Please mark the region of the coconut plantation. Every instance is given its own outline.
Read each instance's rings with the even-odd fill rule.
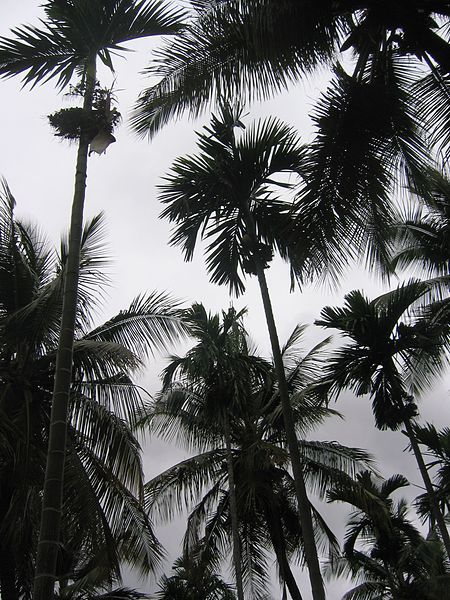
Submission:
[[[450,597],[450,176],[450,4],[443,0],[316,0],[29,0],[26,4],[5,0],[0,10],[0,85],[2,90],[0,186],[0,600],[444,600]]]

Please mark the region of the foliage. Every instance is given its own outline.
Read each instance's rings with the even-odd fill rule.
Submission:
[[[358,475],[355,481],[346,480],[329,492],[329,500],[351,503],[355,509],[348,522],[342,556],[329,562],[327,569],[329,575],[346,575],[357,581],[358,585],[344,595],[343,600],[375,600],[381,598],[396,600],[416,599],[427,600],[436,600],[450,597],[448,590],[449,574],[440,543],[432,534],[425,538],[407,517],[407,506],[404,500],[395,502],[390,496],[399,489],[409,484],[402,475],[395,475],[385,481],[377,482],[370,473],[365,472]]]
[[[427,81],[428,93],[417,90],[413,99],[419,103],[418,112],[444,136],[448,117],[448,74],[450,67],[450,54],[447,28],[439,25],[447,23],[450,12],[446,3],[415,0],[406,4],[400,0],[352,2],[344,1],[312,3],[305,0],[255,0],[250,3],[239,0],[192,2],[193,14],[190,23],[160,51],[148,70],[149,75],[161,77],[159,82],[145,90],[137,102],[133,123],[139,133],[152,135],[173,118],[178,118],[187,110],[195,117],[223,96],[249,101],[265,99],[308,76],[323,65],[332,66],[347,50],[352,52],[353,79],[360,81],[364,73],[373,73],[376,77],[392,60],[401,61],[409,72],[415,71],[415,80],[420,80],[425,67],[429,73]],[[414,90],[408,85],[404,89],[410,98]]]
[[[397,429],[403,422],[417,414],[412,395],[427,390],[434,377],[441,374],[446,362],[444,349],[448,338],[447,324],[430,320],[425,316],[408,315],[409,308],[428,291],[428,283],[413,280],[370,302],[360,291],[354,291],[346,295],[344,308],[327,307],[322,310],[321,317],[315,324],[329,328],[337,328],[351,340],[336,352],[326,375],[330,388],[336,392],[346,387],[351,389],[358,395],[370,394],[376,424],[379,429]]]
[[[199,155],[178,158],[161,187],[160,199],[167,205],[160,215],[176,225],[170,243],[182,247],[186,260],[192,259],[197,238],[201,237],[209,242],[206,248],[206,263],[213,282],[227,285],[234,294],[243,293],[246,273],[255,274],[254,262],[256,253],[267,269],[275,251],[292,264],[295,275],[302,276],[301,264],[296,270],[296,263],[289,244],[289,233],[293,225],[292,202],[281,199],[281,193],[293,188],[296,176],[301,176],[304,152],[293,129],[274,118],[256,122],[246,130],[242,122],[242,108],[224,105],[198,139]],[[247,214],[247,205],[257,229],[258,247],[251,242]],[[243,129],[241,136],[236,135],[236,129]]]
[[[204,330],[198,337],[200,343],[183,358],[173,362],[166,371],[172,384],[150,408],[142,423],[163,438],[176,441],[198,453],[160,474],[146,484],[148,506],[153,513],[168,520],[177,511],[187,507],[190,511],[184,545],[186,556],[205,551],[214,564],[230,552],[230,496],[223,425],[218,417],[221,413],[218,394],[208,397],[209,387],[199,388],[197,379],[191,375],[198,370],[202,355],[214,354],[214,345],[207,346]],[[277,386],[271,373],[270,379],[249,379],[242,401],[234,402],[230,420],[233,468],[235,479],[244,579],[254,598],[264,598],[267,591],[267,571],[270,552],[276,552],[282,582],[287,578],[288,559],[302,560],[302,536],[297,516],[296,499],[286,446],[286,437]],[[320,344],[306,355],[300,352],[299,345],[304,327],[299,327],[292,335],[284,350],[286,371],[298,434],[304,435],[334,412],[315,401],[312,392],[322,368],[320,356],[324,344]],[[370,458],[361,450],[343,446],[335,442],[315,442],[302,439],[299,444],[306,480],[312,491],[324,498],[327,489],[341,478],[343,472],[353,474],[370,463]],[[332,552],[337,542],[316,508],[311,504],[317,539],[321,548]],[[172,373],[183,374],[182,380],[172,380]],[[215,400],[215,418],[211,418],[212,412]],[[182,360],[184,370],[177,371]]]
[[[145,573],[152,571],[159,562],[161,551],[148,518],[140,504],[143,493],[143,476],[139,444],[131,430],[143,402],[131,378],[142,365],[143,352],[164,348],[184,331],[176,305],[166,295],[152,294],[134,301],[129,308],[111,319],[103,326],[92,328],[91,323],[96,304],[103,295],[105,255],[103,236],[103,218],[99,216],[86,224],[83,235],[80,269],[80,290],[74,350],[73,384],[71,388],[64,498],[65,507],[58,562],[58,577],[71,582],[72,589],[77,591],[91,585],[107,585],[120,577],[120,561],[125,560]],[[16,220],[14,216],[14,199],[5,182],[0,205],[0,440],[0,545],[3,565],[21,597],[30,597],[40,513],[56,352],[62,306],[62,282],[65,271],[65,244],[59,257],[48,245],[37,227]]]
[[[56,77],[58,86],[62,88],[66,86],[80,67],[84,67],[89,56],[98,54],[101,61],[113,71],[112,53],[123,50],[123,44],[131,40],[149,36],[172,34],[179,29],[183,12],[177,9],[166,7],[161,0],[144,1],[126,0],[46,0],[43,6],[46,20],[41,22],[40,27],[29,25],[17,27],[12,30],[13,38],[0,37],[0,76],[9,77],[24,74],[23,80],[25,84],[35,85]]]
[[[197,557],[193,558],[183,556],[175,561],[173,568],[174,574],[169,577],[165,575],[161,578],[159,585],[159,591],[154,600],[197,600],[201,598],[205,600],[235,600],[236,596],[229,585],[222,581],[220,577],[212,571],[210,565],[206,562]]]

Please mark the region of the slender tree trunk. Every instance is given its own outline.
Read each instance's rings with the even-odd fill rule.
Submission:
[[[282,408],[284,425],[293,474],[299,514],[299,518],[304,544],[304,551],[314,600],[325,600],[325,594],[315,539],[311,511],[304,479],[294,420],[277,331],[263,265],[258,255],[258,240],[254,221],[247,204],[243,207],[247,229],[253,248],[253,255],[267,323]]]
[[[228,413],[226,413],[224,423],[226,448],[227,458],[226,456],[229,485],[230,503],[230,509],[232,532],[232,545],[233,559],[236,582],[236,588],[238,600],[244,600],[244,596],[242,570],[242,565],[240,547],[239,529],[235,483],[234,476],[234,469],[232,459],[232,453]]]
[[[325,594],[316,546],[311,512],[303,474],[294,421],[284,369],[281,351],[265,276],[263,268],[258,268],[258,277],[271,343],[281,402],[287,441],[291,462],[298,505],[299,517],[304,545],[305,558],[308,567],[310,582],[314,600],[325,600]]]
[[[266,519],[273,547],[276,555],[281,577],[288,589],[292,600],[303,600],[303,599],[294,577],[287,558],[286,553],[280,518],[278,514],[276,514],[266,506],[265,511]]]
[[[38,546],[33,596],[34,600],[53,600],[60,529],[62,513],[64,468],[65,460],[67,421],[72,368],[74,332],[77,308],[80,252],[87,171],[88,146],[90,141],[88,132],[82,129],[78,149],[69,239],[69,246],[64,278],[64,287],[61,328],[57,353],[49,436],[40,532]],[[88,60],[86,72],[86,85],[83,107],[85,114],[92,109],[93,95],[96,78],[96,64],[94,56]]]
[[[405,419],[404,422],[405,428],[422,478],[425,486],[430,505],[431,513],[439,530],[448,558],[450,559],[450,538],[443,515],[438,505],[433,486],[420,449],[419,445],[417,441],[409,419]]]

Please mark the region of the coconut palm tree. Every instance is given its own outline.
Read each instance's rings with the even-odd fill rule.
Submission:
[[[354,508],[348,523],[342,555],[328,564],[329,575],[345,575],[359,581],[358,585],[344,595],[343,600],[355,600],[363,598],[369,600],[383,598],[395,600],[417,599],[428,600],[436,600],[449,597],[448,586],[449,574],[439,541],[433,535],[425,539],[408,518],[408,508],[404,499],[395,502],[390,496],[409,483],[402,475],[395,475],[382,482],[377,482],[369,472],[358,474],[355,481],[346,480],[329,492],[329,500],[350,503]]]
[[[236,580],[237,596],[239,600],[244,598],[242,575],[240,546],[234,470],[231,449],[230,419],[238,404],[245,402],[248,391],[254,380],[264,378],[270,369],[269,365],[257,357],[249,354],[241,322],[243,312],[238,313],[232,308],[222,314],[222,319],[217,315],[209,315],[201,304],[196,304],[186,313],[185,321],[188,325],[190,333],[198,343],[183,357],[172,357],[172,361],[164,371],[163,392],[173,386],[174,381],[189,386],[190,392],[196,399],[195,411],[201,411],[203,419],[218,422],[225,440],[227,470],[230,489],[230,505],[231,513],[233,562]]]
[[[190,557],[183,556],[175,561],[173,568],[174,574],[169,577],[165,575],[161,578],[159,585],[159,590],[154,600],[196,600],[200,598],[207,600],[235,600],[236,596],[230,586],[211,570],[210,565],[201,560],[196,560]]]
[[[83,116],[88,122],[92,110],[98,57],[108,68],[113,69],[112,53],[123,50],[123,44],[137,38],[175,33],[179,25],[181,12],[166,6],[159,0],[142,1],[130,0],[47,0],[43,6],[46,20],[39,27],[23,26],[12,30],[13,38],[0,38],[0,76],[9,77],[23,74],[24,83],[35,85],[56,77],[58,85],[63,88],[70,82],[74,74],[81,74],[83,90]],[[74,194],[72,208],[67,265],[65,272],[64,303],[56,368],[46,477],[36,572],[36,600],[51,597],[53,593],[63,493],[63,481],[67,419],[71,381],[72,358],[76,317],[81,240],[87,169],[88,145],[92,141],[90,129],[81,122],[78,148]]]
[[[146,574],[158,564],[161,552],[147,516],[142,507],[143,477],[139,443],[130,430],[143,403],[131,377],[142,365],[142,356],[167,345],[182,329],[177,310],[169,298],[163,295],[152,294],[135,299],[128,308],[98,327],[92,328],[93,311],[104,296],[106,254],[103,239],[103,218],[97,216],[84,227],[81,241],[79,290],[75,331],[73,380],[71,387],[65,468],[64,509],[58,547],[56,576],[61,588],[81,589],[87,585],[107,585],[120,579],[120,561],[126,561]],[[67,243],[63,242],[60,256],[51,250],[37,228],[14,218],[14,199],[5,183],[0,204],[0,552],[0,587],[3,600],[31,597],[49,430],[54,372],[63,299],[63,281],[67,263]]]
[[[294,220],[291,203],[280,199],[280,191],[293,186],[282,179],[283,173],[295,176],[301,173],[304,155],[296,135],[292,129],[273,118],[257,123],[238,137],[234,129],[243,127],[240,108],[234,109],[225,103],[219,117],[213,116],[211,124],[199,138],[199,156],[178,158],[161,188],[160,198],[167,206],[160,215],[176,224],[171,243],[182,246],[187,260],[192,258],[198,236],[210,241],[206,251],[206,263],[213,282],[228,285],[231,291],[239,295],[244,289],[245,275],[257,275],[269,333],[297,495],[299,515],[305,543],[305,553],[315,600],[324,599],[323,587],[309,506],[301,464],[279,342],[264,269],[270,265],[275,250],[290,263],[293,277],[304,278],[318,265],[313,256],[308,258],[304,247],[294,255],[289,242]]]
[[[243,576],[252,598],[267,598],[268,551],[274,551],[277,560],[281,582],[294,600],[301,600],[301,595],[290,566],[290,558],[304,557],[303,533],[299,525],[294,483],[289,470],[289,456],[286,450],[286,436],[278,388],[273,377],[264,382],[252,381],[246,391],[245,402],[238,402],[229,416],[229,427],[240,542],[242,546]],[[176,439],[197,454],[170,468],[146,484],[150,509],[164,518],[171,518],[173,512],[186,506],[190,511],[184,545],[185,555],[206,553],[210,557],[227,556],[232,535],[232,499],[229,463],[230,444],[225,443],[225,432],[215,409],[216,419],[205,413],[205,392],[185,380],[172,386],[151,407],[143,422],[154,432],[168,440]],[[297,431],[303,438],[307,431],[334,412],[323,407],[311,398],[304,395],[309,385],[318,379],[322,364],[318,357],[324,344],[320,344],[306,355],[299,353],[299,341],[305,328],[301,327],[295,330],[284,349],[284,358]],[[308,441],[304,439],[298,443],[307,484],[322,497],[333,481],[338,481],[342,472],[352,473],[371,462],[364,452],[334,443]],[[310,502],[310,508],[318,538],[333,552],[335,538],[316,509]],[[203,353],[211,354],[204,344]]]
[[[441,373],[446,362],[444,349],[448,341],[448,325],[421,317],[408,319],[407,310],[430,289],[426,283],[412,281],[385,295],[370,301],[359,291],[353,291],[345,297],[344,308],[327,307],[322,310],[321,318],[315,322],[322,327],[340,329],[351,341],[337,351],[328,369],[325,386],[336,392],[346,388],[352,389],[358,395],[370,394],[376,426],[380,429],[397,430],[400,426],[404,426],[427,491],[433,515],[448,556],[450,556],[450,538],[441,512],[435,500],[434,490],[414,433],[414,419],[417,414],[417,407],[414,401],[418,394],[427,390],[436,376]]]

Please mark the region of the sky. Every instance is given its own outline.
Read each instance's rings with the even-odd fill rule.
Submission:
[[[142,72],[149,63],[152,51],[158,44],[157,39],[134,42],[125,58],[116,58],[115,88],[123,123],[115,133],[117,140],[103,156],[92,155],[89,161],[85,217],[105,211],[108,243],[112,259],[111,276],[113,283],[97,317],[99,323],[126,307],[137,294],[154,290],[168,292],[188,305],[199,300],[211,311],[226,309],[230,302],[227,289],[209,283],[200,249],[191,263],[185,263],[179,249],[168,246],[169,224],[158,219],[161,207],[157,199],[157,186],[175,158],[195,151],[196,132],[209,122],[208,112],[196,122],[185,119],[165,127],[151,142],[137,138],[126,124],[129,113],[139,93],[151,81]],[[5,177],[17,202],[16,215],[39,224],[55,245],[68,225],[72,198],[76,147],[53,136],[45,116],[71,103],[54,88],[53,82],[31,89],[21,87],[20,78],[0,81],[1,110],[0,115],[0,176]],[[335,406],[346,418],[329,420],[313,437],[365,448],[377,457],[381,472],[386,476],[401,472],[416,486],[421,486],[412,456],[405,452],[406,440],[400,433],[375,431],[368,398],[353,398],[348,393],[339,399]],[[298,323],[312,324],[325,305],[342,305],[343,295],[354,288],[363,289],[370,298],[384,290],[376,277],[370,278],[362,268],[351,267],[339,290],[316,286],[291,293],[288,267],[276,259],[267,274],[280,337],[283,342]],[[309,118],[315,99],[326,84],[327,75],[324,71],[318,78],[292,88],[268,102],[248,107],[247,123],[256,118],[274,115],[296,127],[305,142],[313,135]],[[234,301],[235,307],[248,307],[247,329],[263,355],[270,354],[264,316],[256,281],[249,279],[245,295]],[[39,0],[2,0],[0,11],[0,35],[8,35],[9,29],[20,24],[35,24],[42,13]],[[152,439],[145,442],[144,464],[148,479],[185,457],[182,451]],[[439,383],[420,403],[422,419],[442,426],[450,423],[447,380]],[[179,542],[183,527],[179,520],[170,525],[158,526],[156,531],[172,559],[180,553]],[[158,376],[165,364],[165,357],[158,357],[147,365],[140,382],[151,393],[158,391]],[[324,510],[337,534],[342,538],[347,508],[327,505]],[[349,587],[345,582],[328,583],[327,599],[338,600]],[[154,591],[155,581],[137,582],[133,574],[127,574],[126,583],[146,591]],[[308,336],[311,346],[329,334],[311,325]],[[101,71],[100,76],[102,85],[111,85],[111,74]],[[302,576],[304,600],[310,599],[308,582]],[[417,487],[408,491],[414,496]],[[274,588],[274,599],[280,596]]]

